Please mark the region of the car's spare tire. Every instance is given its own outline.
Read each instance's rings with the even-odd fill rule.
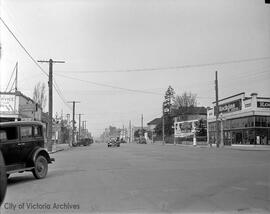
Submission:
[[[7,178],[6,173],[4,160],[2,154],[0,150],[0,206],[1,206],[4,199],[6,193],[7,183]]]

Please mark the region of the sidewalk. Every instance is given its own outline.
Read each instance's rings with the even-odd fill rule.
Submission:
[[[232,145],[230,146],[224,146],[219,148],[222,149],[229,149],[240,150],[253,151],[251,150],[258,151],[270,151],[270,145]],[[216,144],[212,144],[212,147],[208,144],[198,144],[195,146],[192,145],[194,144],[176,144],[177,146],[190,147],[199,148],[217,148]],[[153,144],[158,144],[162,145],[162,141],[157,141]],[[166,145],[175,145],[173,144],[163,144]]]

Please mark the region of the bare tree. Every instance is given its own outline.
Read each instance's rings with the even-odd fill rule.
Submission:
[[[197,106],[197,95],[195,94],[190,93],[192,92],[185,92],[181,95],[177,95],[174,102],[174,107],[177,109],[183,107],[188,107],[193,106],[193,107]]]
[[[45,83],[38,82],[35,86],[34,89],[33,96],[33,100],[37,103],[44,109],[46,105],[47,102],[46,89]]]

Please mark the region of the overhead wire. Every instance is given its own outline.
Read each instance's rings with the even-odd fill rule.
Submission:
[[[159,95],[163,95],[164,94],[153,92],[143,90],[133,89],[121,87],[111,85],[102,83],[95,82],[93,81],[85,80],[73,77],[60,74],[54,74],[68,79],[70,79],[75,80],[83,82],[88,83],[95,85],[106,87],[117,89],[124,90],[132,92],[135,92],[147,94]]]
[[[264,57],[261,57],[244,59],[234,60],[217,62],[209,63],[194,64],[180,65],[176,66],[160,67],[141,68],[129,69],[109,70],[80,70],[82,71],[76,70],[65,71],[61,70],[55,72],[75,73],[104,73],[123,72],[135,72],[152,71],[156,71],[175,70],[187,68],[204,67],[219,65],[232,64],[246,62],[250,62],[264,60],[270,60],[270,57],[268,56]]]
[[[45,74],[48,78],[49,76],[45,70],[40,66],[34,58],[19,40],[17,37],[12,31],[2,18],[1,16],[0,18],[1,22],[3,23],[6,28],[18,43],[20,46],[32,61],[41,71],[44,75]],[[67,104],[63,95],[61,92],[60,88],[57,89],[57,88],[54,83],[53,85],[54,87],[61,100],[67,105]]]

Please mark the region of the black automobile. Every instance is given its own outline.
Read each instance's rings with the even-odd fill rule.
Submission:
[[[108,143],[108,147],[120,147],[120,142],[119,138],[110,138],[109,142]]]
[[[77,142],[76,146],[88,146],[92,144],[93,142],[94,141],[90,138],[83,138],[81,139]]]
[[[7,178],[5,169],[5,165],[3,157],[1,151],[0,152],[0,207],[4,199],[6,193],[7,183]]]
[[[33,121],[20,121],[16,122],[10,122],[0,123],[0,149],[3,155],[5,163],[5,167],[7,178],[10,174],[19,172],[20,173],[26,171],[31,171],[36,179],[40,179],[46,177],[48,170],[48,165],[54,161],[50,156],[44,146],[45,137],[44,139],[45,128],[41,122]]]
[[[139,144],[147,144],[145,137],[140,137],[137,142]]]

